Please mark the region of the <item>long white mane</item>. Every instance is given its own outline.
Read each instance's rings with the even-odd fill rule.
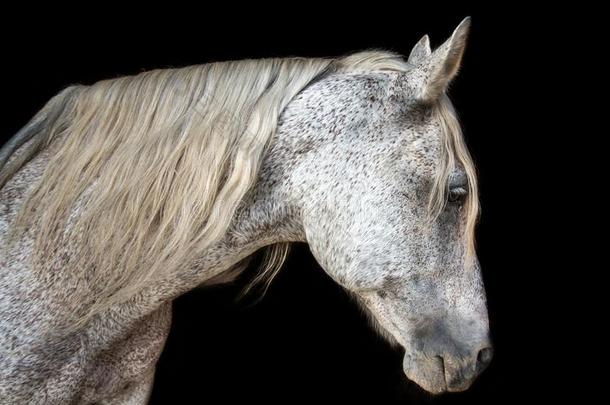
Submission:
[[[53,154],[38,184],[33,187],[12,226],[11,241],[35,228],[32,266],[41,271],[49,271],[50,264],[63,254],[63,271],[79,272],[88,282],[87,292],[97,298],[81,317],[82,321],[130,297],[162,272],[176,272],[187,267],[225,234],[236,209],[246,193],[255,183],[260,165],[277,126],[279,115],[289,102],[308,84],[330,72],[358,72],[408,69],[407,64],[396,55],[385,52],[363,52],[336,59],[285,58],[214,63],[178,69],[152,71],[133,76],[99,82],[91,86],[72,87],[45,107],[45,126],[37,128],[36,138],[0,171],[0,188],[41,149],[51,147]],[[467,168],[471,187],[476,187],[473,168],[452,113],[445,107],[438,109],[448,123],[445,159],[431,206],[435,211],[444,200],[447,174],[456,160]],[[270,279],[281,265],[287,248],[287,244],[273,245],[260,279]],[[476,188],[471,195],[469,212],[476,217]],[[474,219],[469,219],[469,232],[473,235]]]

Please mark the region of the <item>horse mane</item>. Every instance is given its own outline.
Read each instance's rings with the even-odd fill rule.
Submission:
[[[53,153],[39,182],[32,187],[11,226],[10,242],[35,228],[32,264],[35,269],[49,269],[50,257],[64,257],[62,265],[87,282],[87,294],[94,298],[76,323],[81,325],[92,316],[130,298],[152,279],[161,274],[187,268],[208,248],[223,237],[240,202],[254,184],[266,150],[276,130],[280,114],[290,101],[309,84],[333,72],[404,71],[409,67],[399,56],[388,52],[368,51],[333,59],[313,58],[281,58],[220,62],[182,68],[158,70],[71,88],[45,108],[44,125],[36,127],[36,141],[30,142],[0,170],[0,188],[41,149],[52,146]],[[447,123],[446,162],[439,176],[431,205],[435,210],[444,203],[447,174],[456,159],[469,168],[473,167],[451,113],[442,101],[439,105],[439,115]],[[281,266],[288,248],[288,243],[269,246],[262,270],[253,282],[269,283]],[[471,186],[476,187],[473,170],[467,169]]]
[[[465,244],[465,261],[467,266],[474,265],[473,261],[475,257],[475,228],[480,212],[478,185],[475,166],[464,139],[456,112],[448,96],[444,93],[434,106],[434,113],[441,125],[443,137],[440,157],[428,205],[429,219],[434,220],[441,214],[447,202],[447,195],[449,191],[448,182],[449,177],[456,167],[461,167],[465,172],[468,182],[468,191],[467,198],[464,204],[462,217],[464,222],[463,233]]]

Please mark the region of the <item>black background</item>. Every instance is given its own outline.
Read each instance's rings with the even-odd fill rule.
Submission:
[[[261,13],[235,5],[226,11],[157,5],[156,15],[108,7],[85,11],[77,17],[32,19],[30,11],[3,15],[2,42],[4,118],[0,123],[0,135],[8,140],[51,96],[69,84],[90,82],[155,68],[174,67],[220,60],[280,56],[333,56],[370,48],[389,49],[407,55],[415,42],[427,32],[434,47],[443,42],[465,15],[472,15],[472,30],[462,69],[450,91],[479,172],[483,215],[478,230],[478,251],[487,290],[495,355],[494,361],[468,392],[431,397],[406,380],[401,369],[402,354],[377,337],[348,296],[324,274],[304,245],[295,245],[288,261],[262,301],[254,306],[254,296],[238,303],[234,302],[241,285],[196,290],[175,301],[173,327],[158,367],[151,403],[203,403],[336,400],[342,403],[361,401],[389,402],[494,403],[511,398],[549,398],[552,394],[565,391],[572,383],[572,376],[554,377],[564,372],[556,362],[558,351],[565,358],[573,355],[545,333],[554,328],[558,303],[552,297],[563,260],[550,261],[551,250],[542,243],[554,230],[549,202],[556,194],[554,179],[557,169],[550,145],[563,142],[562,133],[548,130],[548,121],[561,119],[560,112],[542,109],[555,96],[547,91],[559,73],[547,67],[558,59],[571,58],[556,52],[558,43],[570,50],[561,27],[572,29],[575,16],[551,8],[537,14],[525,7],[496,5],[495,9],[397,6],[352,4],[349,9],[329,9],[329,5],[299,5],[292,10],[287,5]]]

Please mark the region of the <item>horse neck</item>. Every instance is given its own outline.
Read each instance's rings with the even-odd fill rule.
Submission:
[[[290,242],[306,242],[298,207],[292,203],[287,186],[288,180],[286,171],[281,170],[292,157],[287,155],[289,151],[282,143],[283,135],[278,135],[277,142],[273,142],[261,166],[257,183],[245,196],[238,208],[228,230],[222,238],[212,246],[188,268],[178,273],[169,272],[144,289],[131,303],[136,313],[148,313],[157,308],[160,302],[168,301],[201,285],[212,285],[230,281],[244,269],[243,261],[260,249],[277,243]]]

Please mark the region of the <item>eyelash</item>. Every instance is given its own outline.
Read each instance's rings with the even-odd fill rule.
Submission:
[[[459,186],[461,187],[456,187],[449,190],[447,197],[448,202],[451,204],[462,204],[464,200],[468,193],[467,189],[464,187]]]

